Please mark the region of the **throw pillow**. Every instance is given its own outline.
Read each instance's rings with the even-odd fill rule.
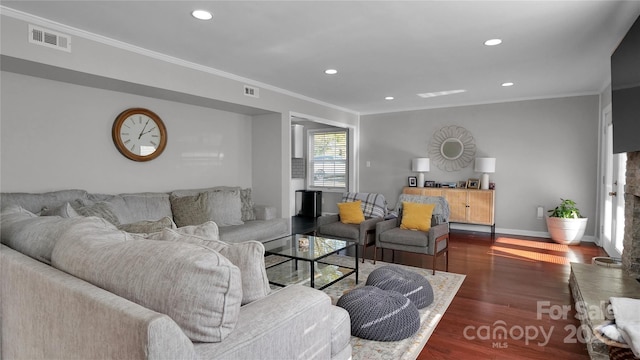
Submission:
[[[242,207],[242,221],[248,221],[256,219],[254,212],[254,207],[255,205],[252,199],[252,188],[247,188],[245,189],[241,189],[240,192]]]
[[[361,206],[361,201],[357,201],[340,203],[337,204],[339,211],[339,215],[341,223],[350,224],[358,224],[362,223],[365,219]]]
[[[94,223],[96,227],[115,229],[113,225],[100,218],[88,218],[82,217],[64,218],[57,216],[43,216],[39,217],[19,207],[10,207],[3,210],[0,216],[0,237],[2,243],[23,254],[47,264],[51,264],[51,257],[55,244],[63,233],[66,232],[69,227],[79,223]]]
[[[173,196],[170,199],[174,219],[178,227],[201,224],[207,221],[213,221],[219,226],[242,225],[242,207],[239,189],[232,191],[220,191],[204,192],[194,196],[177,197]]]
[[[153,237],[154,239],[160,240],[189,243],[199,245],[203,245],[218,252],[240,269],[242,284],[242,305],[246,304],[264,297],[268,295],[270,291],[269,281],[265,270],[264,255],[265,250],[263,244],[257,241],[249,241],[231,244],[214,239],[206,238],[199,236],[180,233],[180,229],[163,229],[161,238]]]
[[[203,193],[208,200],[208,204],[207,211],[209,215],[209,220],[214,221],[219,226],[241,225],[245,223],[242,220],[242,205],[239,188],[238,190],[226,191],[216,191]]]
[[[435,204],[423,204],[407,202],[402,202],[403,209],[402,212],[402,219],[400,228],[403,229],[415,230],[427,232],[431,226],[431,220],[433,209],[435,208]]]
[[[52,209],[43,208],[40,214],[42,216],[59,216],[63,218],[70,218],[80,216],[73,208],[68,202],[63,205]]]
[[[169,217],[163,217],[162,219],[155,221],[145,220],[133,223],[120,225],[118,227],[119,230],[125,231],[131,233],[152,233],[161,231],[165,228],[175,228],[176,226],[172,219]]]
[[[117,226],[120,225],[119,221],[117,216],[111,207],[109,203],[105,202],[96,202],[88,205],[84,205],[77,201],[72,204],[72,206],[79,215],[87,217],[94,216],[102,218],[106,220],[110,223]]]
[[[165,314],[174,320],[193,342],[220,342],[233,330],[238,319],[242,296],[240,270],[221,254],[207,247],[190,244],[163,241],[145,240],[122,231],[103,229],[90,224],[77,224],[63,234],[55,245],[52,255],[52,265],[59,269],[152,310]]]
[[[171,207],[175,223],[179,227],[194,225],[198,225],[210,220],[207,211],[207,204],[208,200],[202,193],[194,196],[182,196],[184,197],[171,196],[170,199]]]

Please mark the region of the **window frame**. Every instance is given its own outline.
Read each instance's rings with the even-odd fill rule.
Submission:
[[[318,129],[311,129],[307,130],[306,139],[307,137],[307,151],[308,159],[306,169],[306,176],[307,188],[314,190],[318,190],[340,192],[345,192],[349,190],[351,154],[350,149],[350,128],[320,128]],[[344,148],[342,148],[344,155],[344,186],[330,186],[316,185],[315,180],[316,173],[315,169],[317,161],[315,161],[315,149],[314,138],[319,134],[332,134],[335,133],[339,133],[344,134],[345,137]],[[342,161],[339,159],[334,159],[334,171],[336,165],[341,166],[335,163]],[[321,156],[333,156],[331,155],[318,155]],[[330,165],[330,163],[322,163]]]

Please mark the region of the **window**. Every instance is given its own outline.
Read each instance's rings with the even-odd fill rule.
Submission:
[[[347,189],[348,169],[348,132],[346,129],[332,130],[310,130],[308,134],[309,154],[313,155],[309,156],[308,169],[308,183],[311,187],[324,188]]]

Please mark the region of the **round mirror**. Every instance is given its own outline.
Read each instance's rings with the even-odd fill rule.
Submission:
[[[455,138],[448,138],[442,142],[441,148],[440,150],[442,155],[445,159],[452,160],[458,159],[463,153],[464,147],[463,143],[459,139]]]
[[[444,127],[435,132],[429,146],[429,152],[431,161],[435,163],[437,167],[445,171],[457,171],[469,165],[474,159],[476,150],[474,138],[465,128],[453,125]]]

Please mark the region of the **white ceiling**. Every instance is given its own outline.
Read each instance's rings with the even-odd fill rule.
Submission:
[[[318,1],[1,1],[1,5],[60,23],[256,81],[363,114],[585,94],[598,94],[610,81],[609,56],[640,13],[640,1]],[[196,21],[189,13],[195,9],[207,9],[215,15],[211,21]],[[460,89],[467,90],[463,93],[424,99],[415,94]],[[483,46],[484,40],[501,37],[503,44],[492,47]],[[330,77],[322,72],[329,67],[340,72]],[[515,82],[513,87],[501,87],[502,82]],[[384,100],[384,96],[395,96],[395,101]]]

